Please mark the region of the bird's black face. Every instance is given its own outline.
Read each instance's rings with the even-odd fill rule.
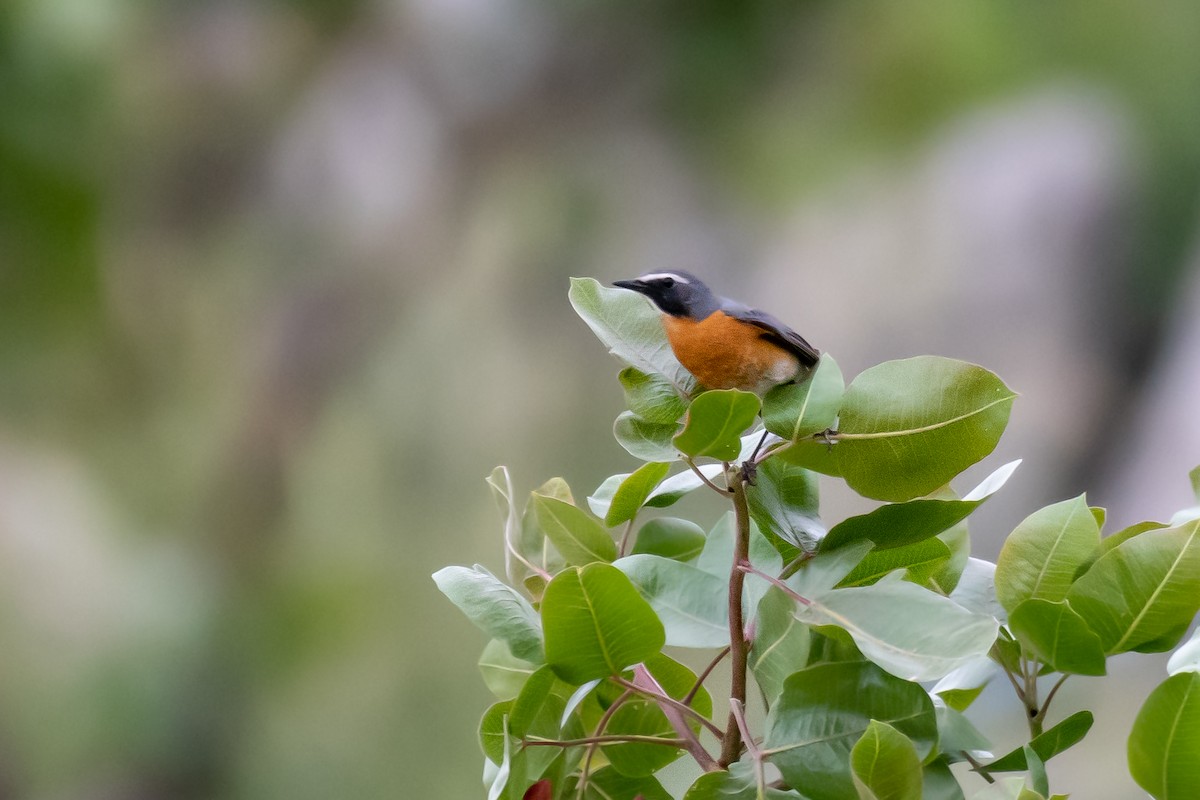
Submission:
[[[697,278],[689,273],[679,272],[663,272],[644,275],[635,280],[614,281],[614,286],[625,288],[641,293],[651,299],[660,310],[673,316],[702,319],[715,310],[717,304],[710,290]]]

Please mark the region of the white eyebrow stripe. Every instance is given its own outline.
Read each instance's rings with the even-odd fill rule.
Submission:
[[[689,280],[675,273],[667,272],[662,272],[658,273],[652,273],[641,276],[640,280],[648,282],[665,278],[670,278],[679,283],[690,284]]]

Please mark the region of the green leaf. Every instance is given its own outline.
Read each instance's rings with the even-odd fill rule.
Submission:
[[[697,557],[703,549],[706,539],[703,529],[691,521],[672,517],[664,517],[651,520],[643,525],[638,531],[632,553],[656,555],[684,562],[690,561]]]
[[[667,378],[659,374],[648,374],[632,367],[628,367],[620,372],[619,379],[625,392],[625,401],[629,409],[647,421],[666,424],[677,422],[687,409],[687,403]]]
[[[1189,472],[1189,477],[1196,501],[1200,504],[1200,464]]]
[[[798,440],[779,448],[771,457],[832,477],[842,477],[842,472],[835,453],[835,444],[832,438],[828,441],[819,437],[815,438],[810,437]]]
[[[952,708],[938,697],[934,702],[939,732],[939,750],[954,760],[963,760],[963,752],[977,753],[990,750],[991,744],[963,713]]]
[[[526,599],[481,566],[477,565],[473,569],[457,566],[444,567],[432,576],[439,589],[478,627],[493,638],[504,641],[516,657],[539,664],[543,661],[542,630],[538,615]]]
[[[1031,789],[1043,797],[1049,793],[1048,778],[1044,763],[1031,746],[1027,743],[1023,748],[1026,757],[1027,769],[1029,776],[1029,781],[1032,785]]]
[[[943,757],[925,765],[923,771],[923,800],[964,800],[964,794],[958,781],[951,771],[948,761]]]
[[[718,771],[706,773],[695,781],[684,796],[684,800],[801,800],[801,796],[795,791],[788,791],[767,787],[761,796],[759,793],[753,765],[743,760],[731,765],[728,771]]]
[[[682,395],[689,396],[695,388],[695,379],[676,359],[671,349],[662,326],[659,312],[642,296],[626,290],[604,287],[592,278],[572,278],[569,299],[576,312],[615,356],[644,373],[660,374]]]
[[[861,586],[872,584],[889,574],[899,569],[907,570],[907,577],[915,582],[920,583],[949,560],[951,554],[949,549],[942,541],[932,538],[902,547],[872,550],[843,580],[838,586],[843,587]]]
[[[919,685],[901,680],[866,662],[821,664],[799,671],[787,679],[778,701],[768,714],[763,745],[765,753],[790,785],[802,787],[811,800],[842,800],[855,794],[850,767],[850,751],[874,720],[888,723],[909,738],[915,747],[918,760],[922,760],[931,753],[937,740],[936,718],[930,698]]]
[[[1025,778],[1014,777],[1000,780],[973,795],[971,800],[1043,800],[1041,795],[1025,787]]]
[[[766,429],[786,440],[794,440],[830,429],[834,426],[844,391],[844,381],[840,368],[828,353],[822,355],[815,369],[809,372],[802,381],[776,386],[765,395],[763,403],[763,416]]]
[[[998,599],[1010,614],[1024,600],[1035,598],[1055,602],[1065,598],[1078,571],[1099,548],[1100,532],[1083,494],[1076,498],[1051,505],[1036,511],[1021,522],[1004,543],[997,562],[995,580]]]
[[[500,700],[508,700],[516,697],[524,683],[537,667],[537,664],[513,656],[507,645],[502,640],[492,639],[485,647],[478,661],[478,665],[486,687]]]
[[[1128,757],[1130,772],[1137,783],[1157,800],[1200,797],[1200,677],[1200,673],[1186,672],[1171,676],[1150,694],[1134,722],[1128,743]]]
[[[485,713],[480,723],[479,730],[480,745],[485,755],[495,763],[499,763],[504,759],[505,729],[506,718],[510,715],[513,703],[511,699],[493,704]]]
[[[1170,527],[1165,523],[1150,521],[1143,521],[1130,526],[1101,539],[1100,548],[1097,554],[1097,558],[1101,556],[1130,538],[1150,530],[1156,530]]]
[[[970,557],[955,588],[950,594],[950,598],[963,607],[974,612],[991,616],[1002,622],[1006,621],[1006,613],[997,600],[994,582],[995,564],[981,559]]]
[[[1056,755],[1068,749],[1083,739],[1092,726],[1094,718],[1091,712],[1084,710],[1071,715],[1032,740],[1028,744],[1043,762],[1047,762]],[[1004,772],[1023,771],[1028,768],[1024,748],[1020,747],[984,766],[988,772]]]
[[[581,565],[597,561],[610,562],[617,557],[617,547],[607,530],[601,524],[577,507],[557,498],[535,492],[532,496],[531,503],[539,526],[570,565]]]
[[[871,549],[871,542],[861,542],[829,552],[820,551],[814,556],[802,562],[795,574],[787,579],[787,585],[800,595],[806,597],[833,589],[863,560]]]
[[[629,579],[658,615],[665,630],[667,645],[692,648],[719,648],[729,643],[729,629],[726,582],[696,567],[656,555],[632,555],[618,560],[614,565],[627,575]]]
[[[1021,462],[1017,460],[1000,467],[962,500],[931,499],[927,498],[883,505],[869,513],[848,518],[832,528],[821,544],[822,550],[832,550],[856,541],[870,540],[879,548],[901,547],[929,539],[949,529],[964,519],[1006,482]]]
[[[798,621],[794,614],[795,601],[777,587],[772,587],[759,602],[755,635],[750,650],[748,664],[769,705],[773,704],[782,691],[784,682],[789,675],[806,666],[812,639],[809,628]]]
[[[861,800],[921,800],[923,779],[920,761],[913,743],[904,735],[887,723],[872,720],[861,737],[851,750],[851,765],[853,781]]]
[[[508,720],[509,724],[509,734],[518,739],[560,739],[560,723],[565,705],[565,699],[561,692],[555,690],[562,684],[549,666],[539,669],[527,680],[519,695],[513,702]],[[545,747],[524,748],[527,774],[531,778],[539,778],[559,754],[557,748]]]
[[[678,459],[678,451],[672,440],[681,427],[675,423],[664,424],[650,422],[629,411],[621,413],[614,422],[614,435],[619,444],[631,455],[641,460],[649,462],[670,462]]]
[[[756,394],[733,389],[706,391],[694,400],[688,410],[684,429],[674,437],[674,445],[680,452],[693,457],[710,457],[720,461],[731,461],[737,458],[741,450],[741,436],[754,422],[760,410],[760,400]]]
[[[930,690],[931,694],[942,699],[948,707],[961,712],[969,707],[996,674],[996,664],[989,657],[982,657],[968,663],[946,675]]]
[[[620,570],[608,564],[595,563],[582,568],[567,569],[555,577],[546,588],[542,604],[542,614],[546,643],[546,661],[562,679],[575,686],[592,679],[618,674],[628,666],[644,660],[660,651],[665,641],[665,631],[654,611]]]
[[[778,459],[767,459],[758,469],[756,483],[746,487],[748,505],[752,517],[762,532],[780,553],[785,561],[791,561],[803,551],[812,552],[825,534],[825,529],[819,518],[818,480],[816,474]]]
[[[937,539],[947,546],[950,552],[950,557],[939,565],[929,577],[922,581],[923,585],[945,595],[951,594],[956,588],[969,562],[971,546],[967,522],[965,520],[937,535]]]
[[[880,364],[861,373],[846,390],[841,409],[837,442],[833,450],[839,470],[851,488],[870,498],[903,502],[931,492],[993,451],[1007,423],[1015,395],[996,375],[976,365],[945,358],[925,356]]]
[[[798,606],[797,615],[802,621],[815,625],[834,625],[847,631],[865,656],[892,674],[908,680],[934,680],[988,652],[997,635],[998,624],[992,617],[968,611],[947,598],[905,581],[887,580],[870,586],[835,589],[808,597],[809,605]]]
[[[1133,650],[1141,652],[1162,652],[1175,646],[1200,606],[1200,525],[1199,519],[1180,527],[1148,531],[1127,540],[1104,555],[1072,586],[1067,598],[1071,606],[1099,636],[1106,653],[1111,654]]]
[[[583,795],[586,800],[661,800],[672,800],[671,796],[655,777],[629,777],[621,774],[611,767],[604,767],[590,776]],[[566,796],[575,797],[571,794]]]
[[[670,469],[670,463],[652,462],[645,464],[621,482],[604,517],[605,525],[612,527],[633,519],[652,492],[666,476]]]
[[[1009,616],[1009,627],[1018,640],[1041,662],[1052,667],[1058,672],[1085,675],[1102,675],[1106,673],[1105,654],[1099,637],[1087,626],[1086,622],[1063,601],[1055,602],[1033,598],[1019,604]]]

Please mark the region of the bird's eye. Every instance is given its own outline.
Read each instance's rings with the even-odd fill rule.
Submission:
[[[664,288],[672,288],[675,284],[675,280],[670,277],[666,277],[661,280],[661,283]]]

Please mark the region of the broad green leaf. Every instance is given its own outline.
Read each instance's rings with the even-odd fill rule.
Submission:
[[[1031,740],[1028,744],[1043,762],[1048,762],[1051,758],[1075,745],[1084,738],[1094,722],[1094,718],[1091,712],[1086,710],[1075,713]],[[1027,762],[1024,748],[1020,747],[984,766],[988,772],[1004,772],[1023,771],[1027,769]]]
[[[590,776],[583,795],[584,800],[655,800],[672,800],[671,796],[655,777],[629,777],[621,774],[610,766],[599,770]],[[573,798],[574,794],[568,796]]]
[[[703,486],[702,480],[690,469],[685,470],[664,480],[651,494],[646,503],[647,506],[659,508],[668,507],[691,492]],[[699,470],[709,481],[715,481],[723,472],[724,468],[722,464],[704,464],[699,466]]]
[[[567,560],[570,565],[581,565],[597,561],[610,562],[617,557],[617,547],[607,530],[598,522],[581,509],[564,501],[550,496],[534,493],[531,502],[539,526],[556,548]]]
[[[904,735],[887,723],[872,720],[861,737],[851,750],[851,765],[853,781],[861,800],[921,800],[923,779],[920,761],[913,743]]]
[[[642,372],[662,375],[681,395],[689,396],[695,388],[695,379],[675,358],[662,327],[660,314],[645,297],[627,290],[605,287],[592,278],[572,278],[569,293],[570,302],[577,313],[614,355]]]
[[[1138,784],[1157,800],[1200,798],[1200,673],[1186,672],[1171,676],[1150,694],[1134,722],[1128,743],[1128,757],[1130,773]]]
[[[996,565],[988,561],[970,557],[956,586],[949,596],[958,604],[974,612],[991,616],[1003,623],[1007,618],[1006,612],[997,599],[994,583],[994,576]]]
[[[480,745],[485,755],[495,763],[500,763],[504,756],[506,718],[511,715],[512,699],[493,704],[485,713],[480,723],[479,730]]]
[[[527,679],[537,668],[537,664],[518,658],[512,655],[507,645],[502,640],[492,639],[485,647],[478,661],[478,665],[485,684],[497,699],[504,700],[515,698]]]
[[[981,657],[961,666],[938,681],[930,691],[931,694],[942,699],[948,707],[961,712],[968,708],[997,673],[997,664],[988,657]]]
[[[968,611],[949,599],[904,581],[888,580],[870,586],[835,589],[808,597],[809,605],[799,605],[796,613],[800,620],[815,625],[833,625],[845,630],[865,656],[892,674],[908,680],[936,680],[988,651],[996,638],[998,625],[995,619]]]
[[[630,411],[624,411],[614,421],[614,435],[619,444],[631,455],[643,461],[652,462],[669,462],[678,459],[679,453],[673,442],[674,437],[681,427],[675,423],[662,424],[649,422]]]
[[[932,538],[902,547],[886,549],[876,549],[869,553],[842,581],[840,587],[862,586],[872,584],[898,569],[906,570],[908,579],[920,584],[931,574],[947,562],[951,555],[949,548],[942,541]]]
[[[840,472],[852,488],[869,498],[892,501],[906,501],[932,492],[992,451],[1006,426],[1015,394],[994,374],[978,366],[946,358],[924,356],[876,365],[860,374],[847,388],[840,411],[838,436],[833,451]]]
[[[1150,521],[1143,521],[1130,526],[1101,539],[1100,547],[1096,557],[1101,556],[1130,538],[1150,530],[1156,530],[1170,527],[1165,523]]]
[[[625,575],[612,565],[595,563],[584,567],[565,570],[554,578],[546,588],[541,609],[546,641],[546,661],[562,679],[575,686],[592,679],[617,674],[630,665],[644,660],[659,652],[665,641],[663,626],[652,609]]]
[[[813,552],[826,531],[819,517],[819,488],[816,474],[778,459],[767,459],[758,469],[756,483],[746,487],[746,493],[750,513],[759,528],[778,550],[785,561],[791,561],[803,551]]]
[[[654,489],[663,480],[670,469],[670,463],[660,462],[651,462],[644,465],[622,481],[616,491],[604,518],[605,525],[612,527],[633,519]]]
[[[728,771],[717,771],[704,774],[693,783],[682,800],[802,800],[798,792],[767,787],[760,796],[753,764],[746,761],[740,761],[731,765]]]
[[[1028,651],[1044,664],[1051,666],[1058,672],[1085,675],[1102,675],[1106,673],[1105,653],[1099,637],[1087,626],[1086,622],[1063,601],[1055,602],[1033,598],[1020,603],[1010,614],[1008,624],[1012,632]]]
[[[703,529],[691,521],[672,517],[664,517],[651,520],[639,528],[632,552],[636,554],[656,555],[684,562],[692,561],[702,552],[706,539]]]
[[[1194,631],[1189,641],[1178,649],[1170,658],[1167,666],[1168,674],[1173,675],[1184,672],[1200,672],[1200,627]]]
[[[667,558],[653,555],[631,555],[616,561],[614,565],[627,575],[632,583],[655,611],[664,626],[667,645],[691,648],[721,648],[729,643],[727,587],[726,582],[696,567]]]
[[[477,565],[473,568],[451,566],[441,569],[432,576],[439,589],[478,627],[493,638],[505,642],[513,654],[519,658],[536,663],[543,662],[542,628],[537,614],[527,600],[515,590],[505,584],[481,566]]]
[[[943,757],[925,765],[923,769],[923,787],[922,794],[923,800],[964,800],[964,796],[961,786],[951,771],[948,761]]]
[[[520,740],[533,739],[560,739],[560,724],[566,700],[559,689],[561,683],[549,666],[538,669],[526,682],[517,698],[513,702],[508,720],[510,735]],[[527,773],[530,778],[539,778],[559,754],[557,748],[545,747],[524,748]]]
[[[987,752],[992,745],[963,713],[952,708],[939,698],[935,697],[934,702],[939,732],[939,750],[955,761],[964,760],[963,753],[982,754],[984,758],[990,758],[991,754]]]
[[[937,535],[937,539],[947,546],[950,552],[950,557],[938,567],[922,584],[941,594],[949,595],[955,590],[969,562],[971,545],[967,521],[965,520]]]
[[[830,429],[834,426],[844,391],[844,381],[840,368],[828,353],[822,355],[815,369],[809,372],[804,379],[798,382],[776,386],[765,395],[763,403],[763,416],[766,429],[786,440],[794,440]]]
[[[733,461],[741,451],[741,436],[754,422],[760,410],[760,399],[752,393],[733,389],[707,391],[695,399],[689,407],[683,430],[674,437],[674,445],[680,452],[693,457],[709,457],[721,461]]]
[[[879,548],[901,547],[928,539],[949,529],[964,519],[1004,484],[1020,463],[1018,459],[999,468],[962,500],[922,498],[901,503],[886,504],[866,514],[847,518],[832,528],[821,544],[822,550],[832,550],[855,541],[870,540]]]
[[[804,561],[792,576],[785,580],[789,587],[803,597],[819,594],[834,588],[866,557],[872,546],[868,540],[829,552],[818,551],[816,555]]]
[[[1004,543],[997,562],[995,578],[997,597],[1010,614],[1023,601],[1034,598],[1055,602],[1065,598],[1078,571],[1099,548],[1100,532],[1084,496],[1051,505],[1036,511],[1021,522]]]
[[[1127,540],[1104,555],[1072,586],[1067,598],[1071,606],[1099,636],[1107,654],[1131,651],[1162,652],[1175,646],[1200,607],[1200,524],[1198,520],[1181,527],[1148,531]]]
[[[603,519],[608,512],[618,488],[633,473],[622,473],[609,476],[586,499],[589,508],[596,517]]]
[[[918,760],[924,760],[932,751],[937,739],[936,718],[931,700],[919,685],[901,680],[866,662],[816,665],[795,673],[787,679],[779,699],[768,714],[763,748],[768,760],[777,766],[788,784],[801,787],[812,800],[842,800],[855,794],[850,767],[850,751],[874,720],[888,723],[910,739],[915,747]]]
[[[687,403],[667,378],[659,374],[648,374],[632,367],[628,367],[620,372],[618,376],[624,390],[627,407],[637,415],[651,422],[668,424],[677,422],[687,409]]]
[[[801,439],[780,447],[772,457],[786,461],[791,464],[833,477],[842,477],[842,472],[835,451],[835,443],[832,437],[827,441],[818,436]]]
[[[808,627],[799,622],[794,615],[795,601],[780,589],[773,586],[763,597],[759,603],[755,634],[750,651],[748,665],[753,672],[756,681],[766,697],[769,705],[774,703],[782,690],[787,676],[806,666],[811,644],[812,635]]]

